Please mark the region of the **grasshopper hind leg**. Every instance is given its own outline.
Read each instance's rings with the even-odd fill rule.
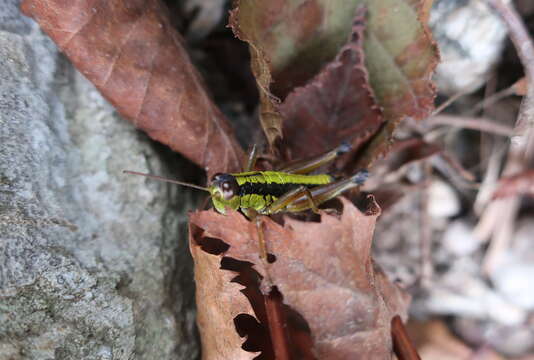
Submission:
[[[295,196],[292,201],[286,205],[286,210],[290,212],[298,212],[311,209],[310,203],[308,199],[311,197],[314,203],[318,206],[334,198],[351,189],[359,187],[365,182],[369,175],[368,170],[364,169],[347,178],[328,184],[315,187],[308,190],[310,194],[301,194],[301,196]]]
[[[334,149],[317,156],[307,159],[291,163],[276,169],[278,171],[293,174],[307,174],[326,164],[330,163],[340,156],[349,152],[352,150],[352,146],[349,141],[344,141]],[[250,150],[246,159],[243,165],[243,171],[245,172],[252,171],[255,167],[258,157],[258,148],[255,143]]]
[[[367,180],[369,173],[366,169],[362,169],[350,177],[328,184],[309,188],[305,186],[301,186],[283,195],[271,204],[263,213],[268,214],[273,214],[280,211],[297,212],[311,210],[315,213],[319,213],[318,206],[329,200],[333,199],[344,192],[361,185]]]

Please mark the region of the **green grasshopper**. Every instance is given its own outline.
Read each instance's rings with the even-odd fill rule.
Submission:
[[[126,173],[145,176],[151,178],[190,187],[209,192],[214,208],[220,213],[225,214],[227,209],[239,210],[251,220],[256,220],[259,234],[261,256],[264,260],[267,254],[258,214],[269,215],[281,212],[300,212],[311,209],[315,214],[319,212],[318,205],[336,197],[347,190],[357,187],[364,183],[368,176],[367,170],[361,170],[347,178],[336,181],[333,177],[327,174],[310,175],[309,173],[330,162],[349,151],[351,147],[348,143],[343,143],[336,148],[317,157],[307,160],[301,161],[275,171],[249,171],[254,168],[256,157],[255,146],[249,157],[243,173],[218,173],[213,176],[208,187],[204,187],[179,181],[167,179],[149,174],[130,171],[123,171]]]

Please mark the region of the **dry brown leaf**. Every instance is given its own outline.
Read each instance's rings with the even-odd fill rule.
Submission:
[[[393,317],[391,324],[391,332],[393,343],[394,352],[398,360],[421,360],[421,359],[412,341],[409,336],[406,328],[404,325],[402,320],[399,315]]]
[[[291,351],[292,358],[303,360],[313,360],[317,359],[311,354],[311,342],[309,331],[297,314],[282,303],[281,297],[274,294],[265,297],[259,289],[260,275],[252,268],[252,264],[222,256],[229,247],[221,241],[207,236],[203,230],[190,224],[190,247],[195,263],[195,276],[197,284],[197,305],[198,313],[197,320],[202,339],[203,359],[248,359],[261,351],[256,360],[275,359],[275,352]],[[291,343],[287,346],[273,345],[271,333],[279,338],[285,337],[285,333],[291,334]]]
[[[70,60],[101,92],[116,108],[123,115],[153,138],[171,147],[211,173],[222,171],[234,171],[240,168],[242,152],[227,121],[208,96],[198,73],[191,63],[181,38],[169,22],[166,9],[159,0],[122,0],[111,1],[103,0],[81,1],[46,0],[24,0],[21,6],[24,13],[34,18]]]
[[[250,44],[255,72],[262,97],[262,124],[271,145],[283,134],[287,140],[287,132],[296,133],[285,128],[280,117],[276,112],[276,102],[271,92],[283,100],[295,86],[303,86],[338,54],[344,40],[349,32],[355,10],[359,5],[369,8],[368,25],[365,38],[365,61],[371,84],[379,104],[383,108],[387,123],[362,155],[358,166],[366,167],[388,151],[389,141],[398,122],[405,117],[423,119],[432,111],[435,92],[431,77],[438,60],[437,48],[433,42],[426,21],[431,0],[360,0],[336,3],[333,7],[331,0],[303,0],[251,1],[237,1],[230,22],[237,36]],[[308,131],[314,126],[303,126],[298,133],[302,147],[320,131]],[[313,108],[317,103],[303,99],[305,103],[297,104],[303,108]],[[364,138],[370,134],[356,134]]]
[[[426,118],[433,110],[436,91],[431,79],[434,69],[439,61],[439,54],[427,23],[430,0],[404,0],[400,1],[382,0],[368,1],[370,15],[369,24],[369,39],[365,41],[366,62],[374,91],[384,111],[387,120],[391,122],[399,118],[410,117],[420,120]]]
[[[399,1],[383,0],[367,1],[370,11],[368,38],[365,43],[366,65],[370,75],[370,81],[378,101],[384,112],[386,123],[364,152],[359,162],[361,166],[368,167],[376,160],[389,152],[392,136],[399,122],[405,118],[412,118],[418,120],[426,119],[434,109],[434,99],[436,95],[436,89],[431,79],[439,60],[439,53],[427,23],[429,10],[433,0],[405,0]]]
[[[363,41],[366,19],[366,12],[364,7],[358,9],[353,25],[351,37],[346,45],[342,47],[335,60],[331,62],[313,79],[305,86],[293,90],[287,97],[281,106],[281,110],[284,116],[284,143],[291,151],[292,157],[297,159],[307,157],[330,150],[344,141],[352,141],[353,153],[380,128],[383,122],[382,113],[375,100],[364,64]]]
[[[275,256],[276,261],[268,265],[259,260],[259,253],[256,227],[238,212],[229,212],[225,216],[212,211],[193,212],[190,222],[203,231],[203,236],[222,240],[231,247],[224,252],[224,256],[254,264],[254,268],[263,276],[263,288],[268,289],[273,284],[282,293],[284,303],[303,317],[310,328],[313,341],[313,350],[317,359],[385,359],[391,356],[390,320],[396,313],[405,316],[408,303],[407,295],[389,281],[372,261],[370,251],[375,222],[381,212],[373,199],[366,213],[360,212],[349,200],[342,199],[343,212],[339,217],[322,213],[320,222],[304,222],[285,217],[283,227],[268,218],[264,218],[264,231],[269,253]],[[202,279],[196,278],[200,284]]]
[[[260,45],[255,43],[255,35],[254,27],[250,24],[255,20],[251,17],[240,17],[240,6],[236,6],[230,13],[229,25],[237,37],[245,42],[249,43],[251,58],[251,65],[252,71],[255,77],[259,92],[260,104],[260,121],[266,137],[270,145],[274,145],[276,141],[282,137],[282,119],[278,107],[279,99],[272,94],[270,90],[272,79],[268,57]],[[249,1],[245,6],[255,8]]]
[[[195,263],[195,275],[197,306],[198,310],[197,317],[197,323],[201,334],[202,350],[203,359],[219,359],[224,360],[229,359],[244,360],[253,359],[256,355],[252,352],[245,351],[241,347],[243,340],[236,331],[234,320],[239,314],[248,314],[253,316],[254,312],[250,303],[246,296],[241,292],[244,286],[231,281],[236,275],[228,271],[221,271],[221,257],[206,248],[202,249],[202,244],[190,240],[190,250]],[[201,238],[201,230],[191,225],[189,231],[192,237]]]

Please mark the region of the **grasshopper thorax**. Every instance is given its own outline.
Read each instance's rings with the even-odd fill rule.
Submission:
[[[211,194],[213,204],[217,211],[224,214],[227,207],[235,210],[239,209],[240,202],[239,199],[239,186],[237,181],[233,175],[225,173],[217,173],[212,178],[208,188]]]

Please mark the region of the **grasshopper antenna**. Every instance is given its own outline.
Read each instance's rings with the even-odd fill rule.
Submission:
[[[125,170],[123,170],[123,173],[127,174],[144,176],[153,179],[161,181],[180,185],[193,188],[204,191],[209,192],[210,192],[208,188],[188,183],[175,180],[169,179],[163,177],[150,174],[133,171]]]

